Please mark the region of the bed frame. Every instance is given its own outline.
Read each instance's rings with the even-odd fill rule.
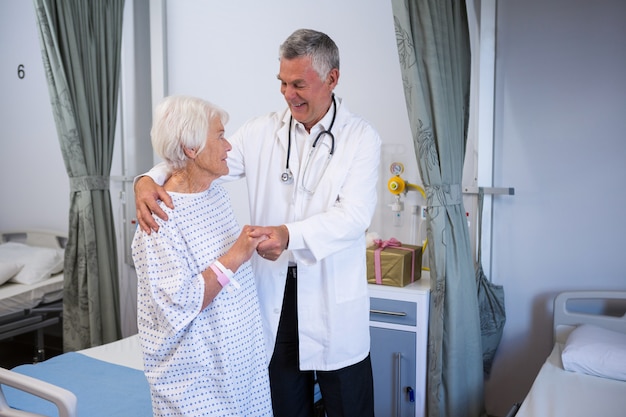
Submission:
[[[554,300],[553,327],[554,346],[551,353],[545,361],[524,401],[514,405],[507,415],[521,417],[541,415],[547,416],[564,415],[571,416],[573,412],[580,411],[582,415],[610,415],[617,407],[620,416],[625,415],[621,412],[626,409],[626,381],[611,380],[594,376],[578,374],[564,370],[561,359],[562,349],[569,335],[578,325],[589,324],[626,334],[626,291],[570,291],[558,294]],[[596,402],[603,409],[587,409]],[[563,405],[558,401],[566,401]]]
[[[75,395],[69,391],[65,389],[43,381],[24,375],[16,373],[0,367],[0,383],[17,389],[26,391],[34,395],[54,403],[59,411],[59,417],[76,417],[77,399]],[[6,402],[1,386],[0,389],[0,417],[39,417],[42,415],[12,409]]]
[[[49,327],[60,323],[62,312],[62,299],[48,304],[44,304],[0,316],[0,341],[12,338],[19,335],[35,332],[35,352],[32,361],[37,362],[45,359],[44,338],[44,330]],[[33,246],[64,249],[68,239],[59,232],[44,230],[31,230],[29,231],[18,231],[4,232],[0,234],[1,243],[14,242],[26,244]]]
[[[618,300],[626,304],[626,291],[571,291],[561,293],[556,296],[554,303],[554,315],[553,330],[554,342],[564,341],[572,330],[578,325],[583,324],[591,324],[611,330],[626,333],[626,313],[620,316],[603,313],[598,313],[586,312],[575,309],[575,303],[581,301],[609,302]]]
[[[14,231],[4,232],[1,234],[2,242],[17,242],[35,246],[53,248],[66,248],[67,238],[63,233],[47,230],[30,230],[28,231]]]

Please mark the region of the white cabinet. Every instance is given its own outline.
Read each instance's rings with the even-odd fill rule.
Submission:
[[[374,380],[375,416],[380,417],[425,417],[426,407],[427,344],[429,308],[430,284],[428,273],[423,271],[421,279],[403,288],[369,284],[370,310],[371,356]]]

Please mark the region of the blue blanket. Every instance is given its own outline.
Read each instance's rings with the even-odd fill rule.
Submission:
[[[138,370],[94,359],[80,353],[70,352],[52,358],[39,364],[21,365],[12,369],[16,372],[46,381],[66,389],[74,393],[78,399],[77,410],[79,417],[135,417],[152,416],[151,398],[148,384],[143,372]],[[53,403],[47,401],[7,386],[2,386],[8,403],[13,408],[34,412],[49,416],[58,416],[58,411]]]

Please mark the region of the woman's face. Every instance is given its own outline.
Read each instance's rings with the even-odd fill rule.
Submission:
[[[204,149],[198,153],[195,159],[195,163],[196,167],[208,175],[212,180],[228,174],[229,170],[226,160],[228,151],[232,149],[231,145],[224,136],[225,130],[220,118],[216,116],[211,120],[210,127],[208,132]]]

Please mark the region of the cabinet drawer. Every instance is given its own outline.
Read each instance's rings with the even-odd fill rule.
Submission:
[[[394,300],[371,297],[370,300],[370,321],[390,323],[414,326],[416,325],[416,317],[417,307],[415,302]]]

